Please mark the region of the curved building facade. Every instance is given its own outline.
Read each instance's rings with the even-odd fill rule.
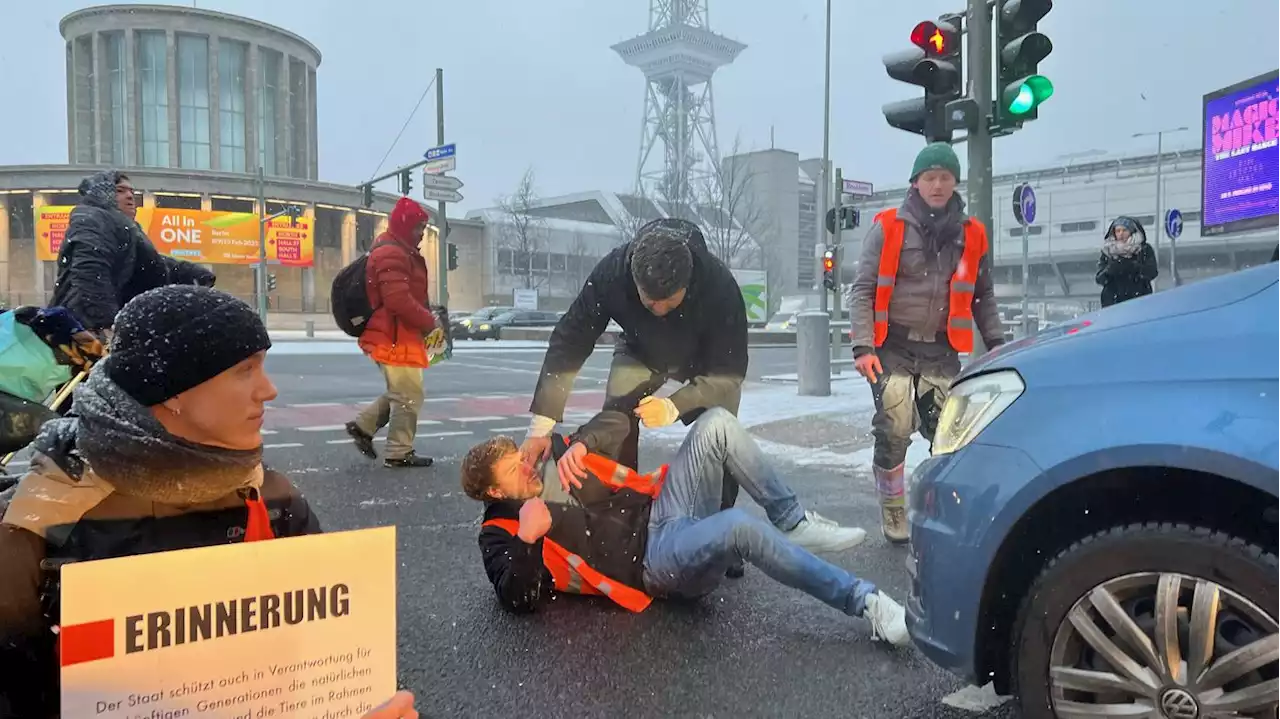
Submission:
[[[322,57],[317,47],[290,31],[243,17],[196,8],[152,5],[111,5],[82,9],[63,18],[59,28],[66,43],[68,144],[70,163],[256,174],[260,166],[267,176],[318,179],[316,72]]]

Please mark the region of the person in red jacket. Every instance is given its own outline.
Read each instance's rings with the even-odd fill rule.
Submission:
[[[436,327],[435,317],[428,304],[428,274],[426,262],[418,249],[431,216],[420,204],[404,196],[398,201],[389,218],[387,231],[376,239],[367,262],[368,298],[374,311],[359,339],[360,347],[378,366],[385,378],[387,391],[363,410],[345,429],[361,453],[372,460],[378,456],[373,446],[373,435],[384,426],[389,425],[384,466],[395,468],[432,466],[432,458],[416,454],[413,446],[419,413],[423,400],[423,369],[430,365],[424,338]]]

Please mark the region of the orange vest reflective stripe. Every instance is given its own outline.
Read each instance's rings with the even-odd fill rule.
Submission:
[[[543,563],[552,576],[556,590],[569,593],[607,597],[629,611],[640,612],[648,607],[653,599],[640,591],[629,587],[609,578],[590,567],[580,557],[548,538],[543,537]],[[492,526],[499,527],[513,536],[518,535],[519,521],[510,519],[492,519],[482,523],[484,527]]]
[[[588,453],[584,459],[585,469],[613,489],[627,488],[656,499],[665,480],[669,465],[662,465],[659,469],[643,475],[626,466],[594,453]]]
[[[985,228],[979,220],[970,217],[964,224],[964,249],[950,282],[947,334],[951,346],[959,353],[973,352],[974,342],[973,304],[975,287],[981,259],[988,251],[989,245]],[[874,344],[881,347],[888,335],[889,321],[889,307],[895,283],[905,236],[905,222],[897,217],[897,209],[888,209],[877,214],[874,219],[882,227],[883,237],[873,309]]]

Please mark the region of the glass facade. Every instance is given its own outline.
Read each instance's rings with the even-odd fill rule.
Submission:
[[[195,169],[211,169],[211,158],[209,95],[209,51],[207,38],[203,36],[178,35],[177,40],[179,119],[180,167]]]
[[[219,157],[221,170],[231,172],[246,172],[246,54],[246,46],[236,41],[222,39],[220,43],[218,54],[219,74]]]
[[[129,121],[126,88],[126,44],[123,32],[107,33],[102,37],[102,46],[104,50],[107,79],[105,100],[108,107],[110,134],[106,149],[110,165],[125,165],[128,161],[126,150],[127,144],[126,128]]]
[[[279,85],[282,54],[262,48],[259,52],[259,85],[260,91],[258,107],[259,133],[259,162],[265,174],[275,175],[280,174],[277,159],[277,141],[279,130],[277,120],[277,114],[279,99]]]
[[[165,32],[140,32],[137,37],[138,53],[138,80],[141,98],[141,117],[140,130],[141,166],[169,167],[167,67],[167,41]]]

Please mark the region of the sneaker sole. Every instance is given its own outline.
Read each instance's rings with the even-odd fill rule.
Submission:
[[[832,553],[842,551],[856,547],[865,542],[866,535],[865,531],[847,541],[833,544],[825,544],[818,546],[809,546],[798,542],[797,545],[813,553]]]

